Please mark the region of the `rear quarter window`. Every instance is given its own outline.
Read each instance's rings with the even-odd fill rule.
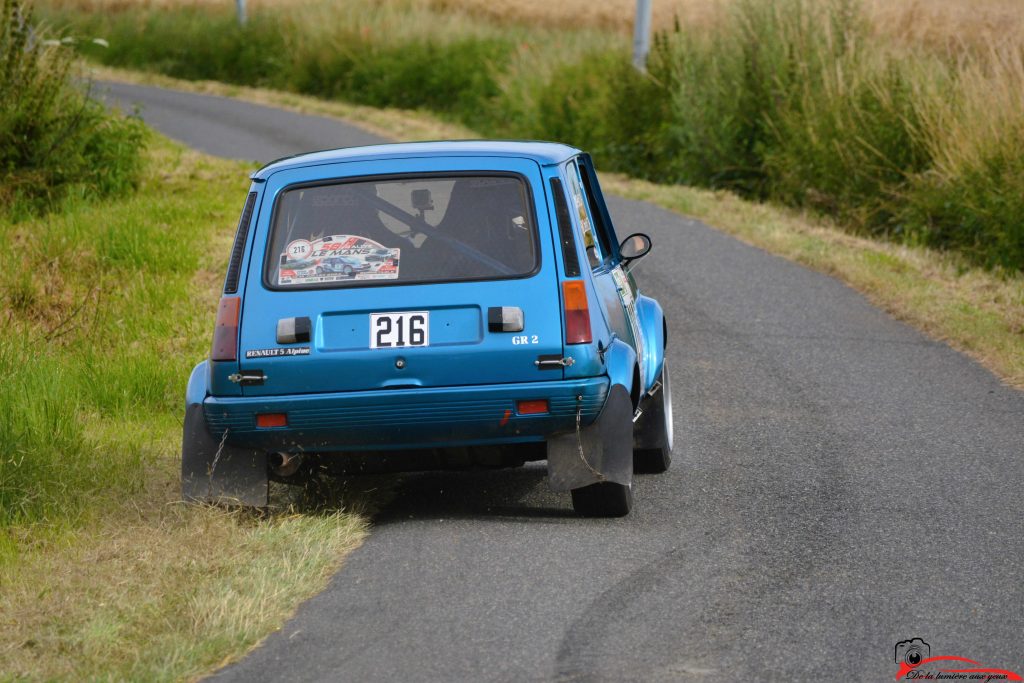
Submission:
[[[472,174],[387,177],[292,187],[281,192],[275,204],[264,269],[265,284],[274,289],[351,287],[362,285],[403,284],[525,277],[539,268],[535,215],[526,179],[514,174]]]
[[[582,234],[586,253],[591,268],[596,268],[601,265],[605,257],[602,251],[590,214],[589,204],[581,185],[579,170],[575,162],[570,162],[567,167],[568,185]]]

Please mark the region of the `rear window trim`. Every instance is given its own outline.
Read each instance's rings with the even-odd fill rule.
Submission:
[[[550,178],[550,186],[555,206],[555,218],[558,228],[559,241],[562,251],[564,273],[566,277],[579,277],[581,272],[574,227],[572,222],[565,191],[564,184],[559,176],[555,175]]]
[[[307,291],[341,291],[371,287],[420,286],[491,281],[507,281],[528,279],[536,276],[543,268],[543,252],[533,184],[525,174],[514,171],[479,170],[475,171],[434,171],[382,174],[323,179],[312,181],[302,181],[285,185],[274,194],[272,211],[266,235],[263,261],[260,266],[262,285],[266,290],[278,292]],[[523,274],[503,276],[449,279],[444,280],[394,281],[377,280],[349,281],[343,286],[333,286],[329,283],[298,285],[276,285],[271,282],[270,266],[273,262],[271,253],[273,232],[280,208],[280,199],[286,192],[306,188],[369,182],[383,182],[395,180],[429,178],[456,178],[460,177],[510,177],[518,179],[526,187],[527,208],[532,219],[533,235],[535,246],[535,264],[532,270]]]
[[[233,243],[223,287],[223,294],[237,294],[243,274],[241,268],[245,250],[245,246],[251,229],[258,192],[250,191],[246,199],[236,232]]]

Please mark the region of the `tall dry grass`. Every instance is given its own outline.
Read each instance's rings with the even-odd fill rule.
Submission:
[[[975,258],[1024,269],[1024,148],[1024,46],[1006,43],[995,45],[977,57],[961,61],[946,85],[921,84],[915,96],[919,116],[921,141],[930,163],[925,170],[911,176],[900,190],[901,219],[915,227],[925,242],[934,246],[955,248]]]
[[[960,53],[966,48],[979,52],[1006,45],[1024,45],[1024,7],[1019,0],[865,0],[865,7],[874,32],[880,37],[910,46],[924,46],[939,52]]]

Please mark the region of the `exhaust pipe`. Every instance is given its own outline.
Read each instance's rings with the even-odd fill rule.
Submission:
[[[304,458],[302,454],[293,454],[282,452],[276,452],[270,454],[268,461],[272,473],[277,476],[282,478],[286,478],[290,477],[296,473],[302,465]]]

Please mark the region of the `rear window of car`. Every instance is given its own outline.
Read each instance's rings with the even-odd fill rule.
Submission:
[[[275,207],[264,274],[267,286],[277,289],[308,288],[514,278],[532,274],[539,266],[535,223],[526,181],[518,175],[403,176],[296,187],[280,193]]]

